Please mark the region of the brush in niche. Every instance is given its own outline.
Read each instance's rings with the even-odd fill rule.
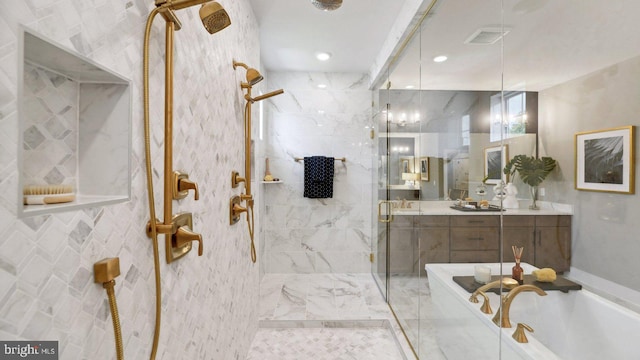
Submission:
[[[75,200],[75,194],[71,185],[30,185],[23,188],[23,203],[26,205],[34,205],[53,204],[70,202]]]

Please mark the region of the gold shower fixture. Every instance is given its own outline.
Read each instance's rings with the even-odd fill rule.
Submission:
[[[211,35],[231,25],[230,19],[227,13],[218,2],[207,0],[155,0],[156,7],[150,12],[146,23],[143,46],[143,93],[145,161],[150,219],[146,229],[147,235],[152,239],[154,260],[156,297],[156,319],[150,359],[155,359],[159,341],[161,318],[161,286],[159,256],[158,234],[163,234],[165,238],[166,262],[169,263],[187,254],[191,250],[193,241],[198,242],[198,255],[202,255],[202,235],[192,232],[192,213],[173,214],[172,201],[186,197],[189,190],[194,190],[196,201],[199,197],[197,184],[189,179],[186,173],[173,171],[173,69],[174,33],[183,27],[175,12],[179,10],[198,5],[202,5],[199,12],[201,20],[205,28]],[[156,215],[153,182],[151,147],[149,97],[149,46],[152,23],[159,13],[166,21],[165,36],[165,77],[164,126],[164,173],[163,220],[157,220]]]
[[[240,82],[241,89],[247,89],[244,97],[246,101],[244,116],[245,159],[245,176],[241,177],[238,171],[232,171],[231,178],[231,182],[232,188],[237,188],[242,181],[245,185],[245,192],[239,196],[234,196],[230,201],[230,224],[232,225],[238,222],[242,213],[246,213],[247,222],[251,243],[251,260],[255,263],[257,258],[254,240],[254,200],[251,191],[251,132],[251,105],[255,102],[263,100],[283,93],[284,91],[281,89],[253,98],[251,94],[252,87],[264,79],[258,70],[248,67],[246,64],[233,60],[233,68],[235,69],[239,66],[246,69],[246,82]],[[240,205],[244,200],[245,206]]]
[[[238,66],[244,67],[246,70],[246,77],[247,83],[241,83],[241,86],[243,89],[252,87],[264,79],[264,78],[259,71],[253,68],[249,68],[246,64],[240,62],[236,62],[234,59],[233,64],[234,71]]]

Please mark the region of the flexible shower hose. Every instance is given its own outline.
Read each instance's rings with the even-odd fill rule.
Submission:
[[[257,258],[255,245],[254,238],[254,232],[255,228],[253,200],[250,200],[250,204],[248,207],[247,216],[247,220],[250,238],[251,240],[251,259],[253,263],[256,263]],[[249,209],[251,213],[251,221],[249,221]]]
[[[250,166],[246,165],[250,160],[250,143],[251,131],[249,123],[250,123],[250,100],[248,100],[245,106],[244,119],[245,148],[245,187],[247,195],[251,196],[250,192],[251,172]],[[247,211],[246,216],[249,234],[250,235],[251,259],[253,263],[256,263],[257,257],[254,239],[254,231],[255,227],[254,214],[254,201],[252,197],[247,200]]]
[[[156,356],[158,346],[161,322],[161,289],[160,266],[158,246],[158,239],[156,225],[156,216],[154,199],[150,143],[149,104],[149,40],[151,28],[154,19],[158,12],[158,8],[154,8],[151,12],[147,20],[145,31],[143,49],[143,70],[144,124],[145,158],[147,181],[147,192],[149,204],[150,220],[150,230],[153,248],[155,278],[156,300],[156,307],[155,322],[153,342],[150,359],[154,360]]]
[[[103,283],[103,288],[105,288],[107,293],[108,298],[111,312],[114,330],[115,337],[117,360],[124,360],[123,352],[123,348],[121,330],[114,288],[115,284],[115,279],[107,282]]]

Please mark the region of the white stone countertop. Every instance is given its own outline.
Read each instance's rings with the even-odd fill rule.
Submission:
[[[462,211],[450,208],[456,203],[453,201],[407,201],[411,204],[411,208],[394,208],[392,213],[396,216],[435,215],[500,215],[501,211]],[[539,210],[531,210],[527,208],[531,201],[520,201],[520,208],[516,209],[505,209],[502,215],[573,215],[573,205],[553,203],[542,201],[538,201]],[[493,205],[498,205],[493,202],[490,203]]]

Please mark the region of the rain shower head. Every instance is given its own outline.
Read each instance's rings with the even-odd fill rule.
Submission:
[[[317,8],[324,11],[330,11],[338,9],[342,4],[342,0],[311,0],[311,3]]]
[[[261,75],[259,71],[253,68],[249,68],[246,64],[240,62],[236,62],[234,59],[233,64],[233,68],[236,69],[238,65],[239,66],[243,67],[247,70],[246,73],[246,79],[249,86],[252,86],[258,83],[263,80],[263,76]]]
[[[156,0],[155,4],[166,21],[175,23],[175,30],[180,30],[181,24],[175,13],[176,10],[184,9],[193,6],[202,4],[199,13],[201,19],[204,26],[209,33],[213,34],[227,27],[231,24],[230,17],[223,7],[217,1],[203,0]]]
[[[231,24],[230,18],[228,14],[224,8],[216,1],[213,1],[206,4],[203,4],[199,11],[199,14],[204,26],[209,33],[213,34],[227,27]]]

